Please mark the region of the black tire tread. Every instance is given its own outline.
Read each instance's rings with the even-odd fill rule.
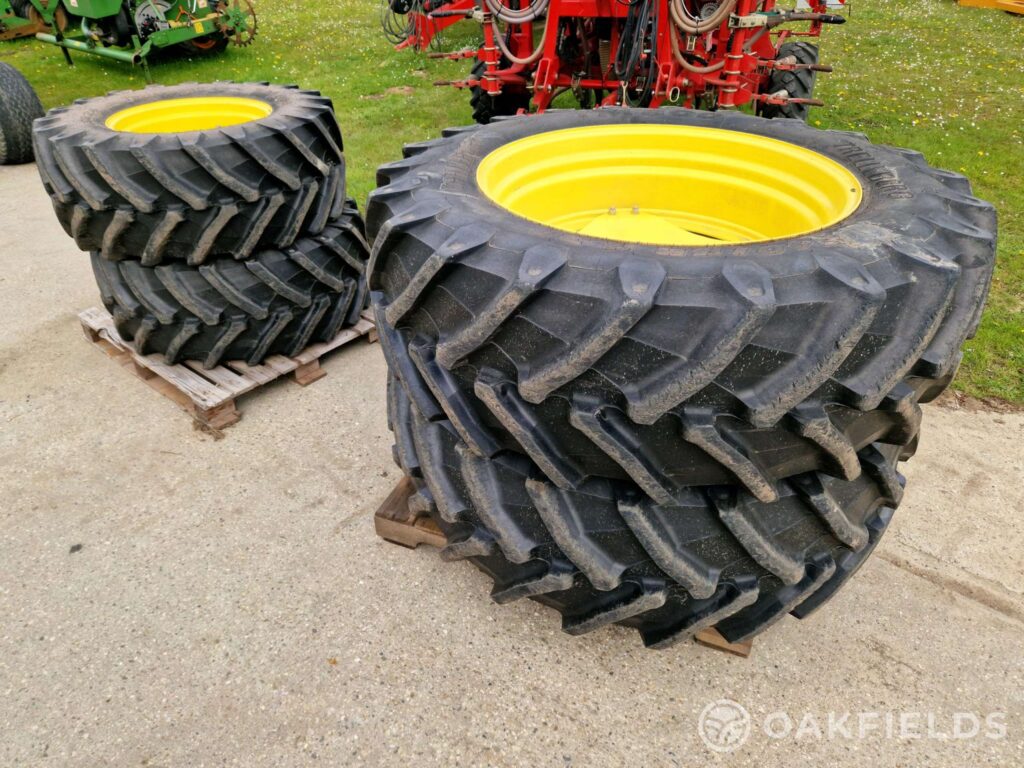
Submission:
[[[773,70],[765,87],[765,93],[772,94],[785,89],[790,98],[811,99],[813,95],[817,72],[807,69],[799,70]],[[792,57],[800,64],[817,64],[819,60],[819,50],[816,45],[802,41],[792,41],[781,44],[778,51],[777,59]],[[810,109],[808,104],[786,104],[780,105],[764,104],[759,113],[765,118],[788,118],[807,121]]]
[[[531,461],[507,451],[489,459],[475,454],[447,419],[426,420],[394,376],[389,379],[388,414],[396,442],[395,460],[419,488],[411,504],[430,513],[448,537],[447,559],[469,558],[496,582],[491,597],[501,603],[529,596],[560,611],[564,631],[577,635],[616,622],[637,629],[648,647],[666,648],[712,625],[734,642],[754,636],[790,612],[801,617],[822,606],[852,575],[875,546],[892,516],[891,489],[867,471],[853,482],[812,474],[803,478],[811,492],[786,482],[779,501],[766,504],[733,487],[694,490],[671,506],[658,505],[620,484],[597,480],[567,492],[546,481]],[[865,534],[851,544],[837,539],[812,497],[825,498]],[[894,478],[897,450],[887,445],[865,451],[865,462],[881,461]],[[739,507],[754,522],[749,532],[737,536],[727,516]],[[393,371],[402,369],[397,360],[389,359]]]
[[[28,81],[17,69],[6,63],[0,61],[0,165],[22,164],[32,162],[34,156],[32,142],[32,131],[33,121],[44,116],[43,108],[37,95]]]
[[[264,84],[211,83],[148,87],[138,92],[120,92],[53,110],[36,124],[34,140],[41,177],[61,223],[82,250],[99,251],[110,260],[139,259],[148,266],[182,260],[193,266],[222,254],[244,259],[259,249],[288,247],[300,232],[317,233],[340,214],[345,197],[345,169],[341,137],[330,99],[317,92]],[[148,100],[183,98],[221,93],[270,101],[275,111],[265,119],[223,128],[173,134],[118,133],[104,127],[105,115]]]
[[[224,34],[217,34],[184,41],[178,44],[178,48],[186,55],[199,58],[211,56],[219,54],[226,50],[231,41]],[[197,39],[208,40],[212,38],[214,41],[214,46],[202,47],[196,44]]]
[[[242,360],[253,366],[273,354],[293,356],[314,341],[329,341],[344,328],[357,322],[367,303],[364,272],[369,249],[360,234],[363,224],[353,201],[348,201],[341,217],[330,222],[320,234],[305,234],[287,249],[262,251],[243,263],[229,258],[213,259],[198,268],[177,263],[150,267],[134,261],[113,262],[94,252],[91,260],[104,305],[111,313],[121,338],[132,341],[140,354],[161,353],[171,365],[184,360],[198,360],[208,369],[228,360]]]
[[[661,504],[692,486],[738,483],[766,503],[777,480],[817,471],[853,482],[863,470],[857,453],[874,443],[906,445],[915,439],[920,421],[919,403],[935,398],[948,384],[959,362],[959,345],[974,331],[993,265],[996,217],[991,206],[970,196],[962,177],[932,168],[917,156],[898,168],[903,183],[913,185],[921,210],[906,232],[881,244],[867,264],[839,249],[818,253],[804,274],[780,279],[756,264],[736,259],[696,295],[651,299],[665,275],[655,263],[625,260],[597,286],[583,287],[563,245],[503,237],[497,224],[481,224],[437,188],[447,157],[486,128],[473,126],[406,148],[404,159],[380,168],[366,216],[374,245],[369,273],[382,325],[393,346],[406,348],[417,333],[449,380],[446,389],[432,391],[418,371],[402,376],[402,384],[416,404],[437,398],[439,414],[458,415],[461,433],[485,432],[496,441],[483,453],[493,455],[496,447],[518,451],[532,460],[556,486],[567,491],[597,477],[632,481]],[[773,130],[797,142],[807,127],[793,121],[768,122],[743,115],[686,111],[686,121],[734,130]],[[836,135],[841,153],[866,172],[905,160],[905,153],[870,145],[864,138]],[[671,350],[655,342],[667,312],[700,313],[699,333],[686,335],[692,346]],[[658,361],[648,369],[652,398],[637,390],[635,365],[620,376],[604,362],[619,354],[622,360],[636,360],[638,350]],[[779,359],[752,387],[744,387],[742,373],[751,358],[767,351]],[[570,326],[544,326],[568,299],[588,303]],[[794,334],[787,312],[811,311],[815,334]],[[434,310],[439,301],[451,306],[457,296],[460,311],[443,316]],[[536,118],[569,123],[555,112]],[[643,285],[642,295],[627,294],[632,285]]]

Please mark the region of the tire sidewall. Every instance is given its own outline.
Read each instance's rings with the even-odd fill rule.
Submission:
[[[152,85],[136,91],[121,91],[76,103],[76,117],[80,130],[86,134],[86,140],[98,142],[115,137],[121,142],[131,144],[136,141],[166,143],[176,146],[180,137],[202,136],[209,141],[221,136],[227,139],[239,129],[261,129],[271,132],[294,130],[295,125],[309,121],[311,106],[328,112],[331,108],[329,100],[320,96],[318,92],[303,91],[296,88],[259,84],[226,82],[172,86]],[[209,97],[216,96],[252,99],[268,103],[274,111],[267,117],[221,128],[163,134],[122,132],[110,129],[106,124],[108,118],[120,111],[147,104],[175,99]],[[336,139],[340,146],[340,135]]]

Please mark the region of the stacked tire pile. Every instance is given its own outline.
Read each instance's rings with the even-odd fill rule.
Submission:
[[[994,261],[995,215],[961,176],[931,168],[918,153],[874,145],[858,134],[815,130],[795,120],[770,120],[720,112],[603,109],[591,112],[554,112],[446,132],[442,139],[406,147],[404,159],[381,168],[366,213],[373,248],[367,281],[391,375],[388,399],[396,462],[417,484],[412,506],[429,512],[448,536],[447,558],[468,558],[493,578],[496,602],[531,597],[560,611],[564,630],[579,634],[614,622],[635,628],[647,646],[664,647],[712,625],[732,642],[751,637],[790,612],[801,618],[832,597],[877,545],[904,493],[897,465],[916,451],[923,404],[940,394],[956,372],[962,343],[977,328]],[[683,211],[640,217],[684,197],[699,207],[710,200],[719,217]],[[701,155],[702,143],[734,149]],[[700,220],[680,235],[672,222]],[[650,239],[634,232],[650,220]]]
[[[38,168],[61,225],[82,250],[88,251],[104,305],[113,316],[118,332],[142,354],[162,353],[170,363],[195,359],[208,368],[234,358],[254,365],[273,354],[295,355],[312,342],[328,340],[358,319],[367,302],[364,274],[368,254],[362,219],[346,192],[342,138],[330,100],[314,91],[262,84],[215,83],[160,87],[111,94],[54,110],[35,123],[34,140]]]

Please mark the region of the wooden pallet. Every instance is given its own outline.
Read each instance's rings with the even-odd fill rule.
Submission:
[[[269,357],[260,365],[251,366],[241,361],[230,361],[208,370],[195,360],[169,365],[160,354],[141,355],[118,334],[110,315],[105,309],[93,307],[79,313],[83,331],[90,341],[151,387],[176,403],[204,427],[219,430],[236,423],[242,417],[235,404],[236,398],[288,374],[299,384],[305,386],[325,376],[326,372],[320,366],[320,357],[358,338],[366,337],[371,343],[378,340],[371,313],[365,312],[354,326],[344,329],[330,341],[310,345],[294,358],[277,355]]]
[[[412,481],[404,476],[383,502],[375,514],[374,519],[375,529],[378,536],[394,544],[414,549],[423,543],[437,548],[443,548],[447,543],[446,537],[433,520],[426,514],[410,510],[408,500],[416,490]]]
[[[377,535],[389,542],[414,549],[423,543],[440,549],[447,544],[447,539],[435,522],[425,513],[409,509],[409,498],[417,491],[411,479],[404,476],[383,501],[375,513],[374,522]],[[694,640],[701,645],[744,658],[749,657],[752,649],[752,639],[733,644],[727,640],[714,628],[707,628],[696,633]]]

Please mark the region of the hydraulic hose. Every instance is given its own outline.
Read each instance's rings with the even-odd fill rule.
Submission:
[[[670,0],[669,4],[670,12],[673,20],[680,29],[692,35],[702,34],[718,27],[733,10],[738,0],[728,0],[706,19],[697,19],[691,16],[685,6],[685,0]],[[714,64],[707,66],[700,66],[693,64],[685,59],[679,46],[679,41],[676,35],[671,35],[671,46],[674,57],[681,66],[688,71],[697,74],[709,74],[721,70],[724,66],[724,59]],[[766,31],[768,27],[761,27],[748,41],[744,48],[744,53],[750,53],[750,48]]]
[[[669,5],[670,15],[677,26],[686,33],[693,35],[702,34],[718,27],[733,12],[738,0],[725,0],[707,19],[699,19],[691,15],[685,5],[686,0],[670,0]]]
[[[649,33],[652,40],[656,40],[659,34],[660,20],[656,0],[632,0],[628,3],[629,9],[612,66],[612,72],[622,84],[622,102],[629,106],[641,106],[648,103],[657,77],[657,68],[652,58],[648,60],[645,74],[641,83],[638,76],[638,94],[635,98],[629,94],[628,81],[639,71],[643,58],[645,43]]]
[[[650,8],[648,0],[636,0],[628,4],[629,10],[621,32],[619,43],[614,56],[613,73],[619,80],[626,80],[636,68],[643,53],[643,42],[646,31],[645,27],[650,18]]]
[[[492,18],[491,22],[494,35],[495,41],[504,58],[514,64],[523,65],[527,65],[531,64],[539,59],[543,53],[544,49],[544,40],[546,39],[550,16],[545,17],[544,27],[541,36],[541,42],[533,51],[530,55],[524,58],[516,56],[508,47],[505,41],[505,37],[498,26],[496,18]],[[490,5],[490,0],[488,0],[488,5]]]
[[[546,11],[550,0],[537,0],[528,4],[525,9],[512,9],[505,5],[499,0],[485,0],[487,7],[496,18],[507,23],[523,23],[535,20]]]
[[[678,36],[670,30],[671,46],[674,58],[685,70],[697,74],[709,74],[717,71],[723,68],[725,63],[724,58],[716,63],[708,66],[700,66],[692,64],[685,59],[679,46]]]
[[[389,0],[381,0],[381,6],[380,23],[386,39],[393,45],[398,45],[406,41],[415,32],[415,24],[413,18],[409,13],[422,11],[419,1],[410,3],[408,13],[400,13],[393,8]]]

